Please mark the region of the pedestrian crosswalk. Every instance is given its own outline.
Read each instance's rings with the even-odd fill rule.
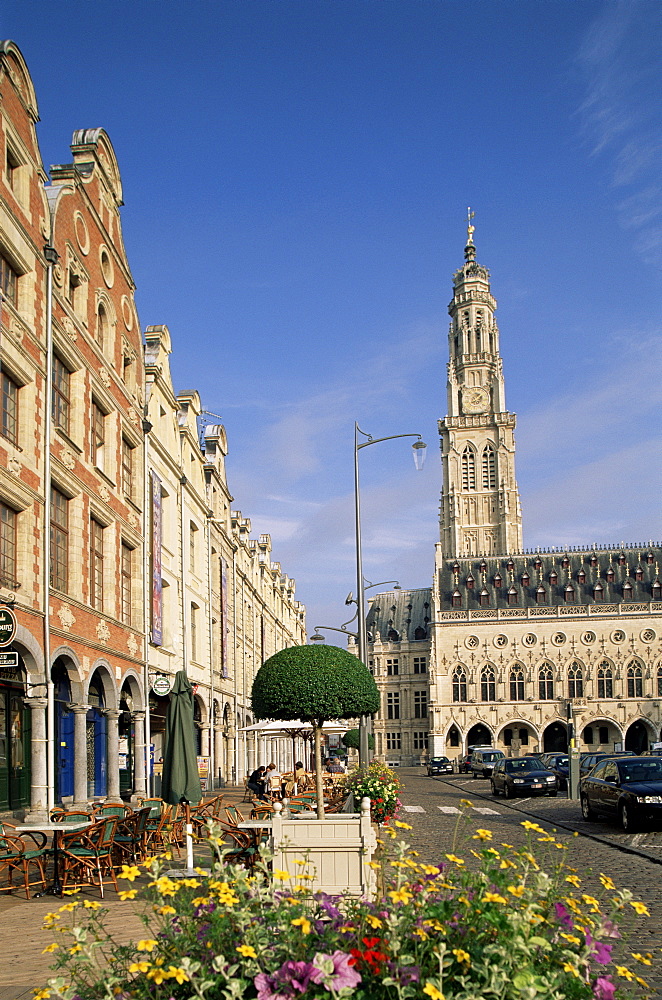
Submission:
[[[408,813],[425,813],[425,809],[423,807],[416,805],[403,805],[403,810]]]
[[[497,816],[501,815],[498,810],[493,809],[489,807],[471,806],[470,808],[475,812],[482,815],[492,815]],[[445,815],[455,815],[460,814],[463,810],[455,806],[446,806],[438,805],[437,809]],[[402,805],[403,812],[410,813],[426,813],[425,809],[418,805]]]

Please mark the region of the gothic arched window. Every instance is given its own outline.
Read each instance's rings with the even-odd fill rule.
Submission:
[[[568,698],[579,698],[583,697],[583,671],[581,665],[575,661],[570,666],[568,672]]]
[[[471,447],[467,445],[462,454],[462,488],[466,491],[475,491],[476,487],[476,472],[475,453]]]
[[[465,672],[460,668],[454,672],[452,680],[452,694],[453,702],[467,702],[467,685]]]
[[[553,671],[549,665],[544,665],[540,668],[538,677],[539,681],[539,696],[540,700],[552,700],[554,697]]]
[[[611,666],[608,661],[604,661],[599,664],[597,674],[597,694],[598,698],[613,698],[613,675]]]
[[[627,668],[627,697],[631,698],[643,696],[643,680],[642,669],[639,663],[632,661]]]
[[[522,669],[513,669],[510,674],[510,697],[511,701],[520,701],[524,700],[524,674]]]
[[[662,697],[662,666],[658,667],[657,674],[657,697]]]
[[[489,666],[483,669],[481,675],[481,700],[484,702],[493,702],[496,700],[495,677],[495,672],[493,667]]]
[[[482,455],[482,489],[496,489],[496,457],[494,449],[491,444],[487,444],[484,449]]]

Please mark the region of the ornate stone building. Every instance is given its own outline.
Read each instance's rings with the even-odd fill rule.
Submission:
[[[477,262],[471,225],[462,266],[455,274],[450,312],[447,417],[439,422],[443,476],[440,515],[440,541],[436,546],[434,581],[430,589],[384,593],[372,598],[367,620],[370,637],[370,664],[382,694],[382,708],[375,722],[376,752],[395,762],[413,763],[425,753],[458,756],[473,744],[488,743],[508,751],[566,749],[571,718],[581,749],[643,749],[662,738],[662,548],[650,544],[523,551],[520,503],[515,476],[515,416],[506,410],[503,369],[488,270]]]
[[[284,646],[305,641],[304,607],[294,598],[295,585],[270,558],[270,536],[250,539],[250,521],[234,511],[225,475],[226,436],[223,426],[207,427],[201,439],[201,402],[197,392],[174,392],[169,369],[170,337],[166,327],[148,327],[144,343],[134,301],[134,285],[121,232],[122,180],[112,143],[103,128],[74,131],[69,162],[44,169],[37,141],[38,103],[24,58],[14,42],[0,43],[0,604],[11,609],[18,627],[0,665],[0,810],[29,811],[33,819],[43,818],[52,803],[139,796],[148,788],[148,742],[158,755],[165,703],[169,678],[183,668],[197,684],[196,707],[200,755],[209,759],[215,777],[229,778],[250,764],[241,730],[248,722],[252,678],[264,657]],[[158,573],[153,544],[159,527]]]

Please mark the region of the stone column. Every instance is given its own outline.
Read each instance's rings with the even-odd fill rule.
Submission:
[[[106,801],[110,803],[121,803],[119,769],[119,738],[118,727],[119,711],[108,708],[105,712],[107,720],[107,794]]]
[[[70,707],[74,714],[74,796],[73,809],[85,809],[88,804],[88,783],[87,740],[86,736],[87,724],[86,716],[90,706],[86,705],[71,705]]]
[[[47,752],[46,715],[47,699],[40,697],[32,697],[23,699],[31,711],[31,792],[30,807],[25,816],[24,823],[42,823],[48,820],[47,782]]]
[[[131,801],[147,796],[146,779],[145,729],[145,711],[137,711],[132,713],[132,720],[134,724],[134,742],[133,746],[134,776],[134,794]]]
[[[200,744],[201,746],[201,756],[210,756],[210,723],[206,724],[200,724],[201,740]]]

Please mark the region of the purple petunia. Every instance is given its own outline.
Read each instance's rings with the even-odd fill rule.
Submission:
[[[557,902],[555,905],[555,910],[556,916],[560,923],[567,928],[571,930],[574,926],[574,923],[570,914],[563,904]]]
[[[313,964],[318,971],[317,975],[312,977],[316,983],[324,985],[327,990],[337,992],[345,988],[352,988],[361,982],[361,975],[353,968],[349,964],[352,955],[336,950],[332,955],[317,953],[313,959]]]
[[[593,985],[593,995],[596,1000],[613,1000],[614,996],[615,996],[616,986],[609,978],[603,977],[598,977]]]
[[[590,949],[589,954],[590,958],[598,964],[608,964],[611,960],[611,954],[613,949],[613,945],[603,943],[593,938],[590,932],[586,931],[585,934],[587,947]]]
[[[254,982],[258,992],[258,1000],[289,1000],[306,991],[311,981],[317,982],[318,971],[311,963],[288,960],[273,974],[260,973],[255,977]]]

